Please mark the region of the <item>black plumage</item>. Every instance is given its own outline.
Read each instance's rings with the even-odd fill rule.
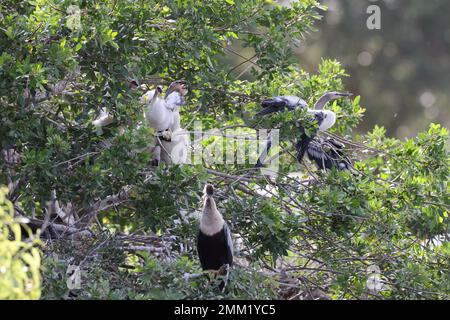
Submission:
[[[307,103],[302,99],[298,97],[294,96],[280,96],[262,101],[261,105],[263,109],[255,115],[260,116],[269,114],[277,112],[281,112],[285,110],[292,111],[297,108],[301,107],[303,108],[307,108]]]
[[[255,166],[256,168],[260,168],[263,167],[263,164],[267,155],[268,155],[270,148],[271,150],[272,144],[272,139],[270,135],[269,135],[266,141],[266,144],[264,150],[259,157]]]
[[[198,253],[201,265],[203,270],[219,270],[222,266],[227,265],[231,266],[233,261],[233,257],[232,248],[229,244],[231,241],[231,235],[227,224],[225,222],[222,229],[217,233],[213,235],[206,235],[200,229],[198,235]]]
[[[220,213],[217,209],[215,201],[213,197],[214,189],[210,184],[205,187],[203,209],[197,240],[197,249],[200,262],[203,270],[217,271],[215,273],[220,273],[225,270],[227,276],[229,268],[233,262],[233,244],[230,229]],[[224,283],[221,286],[223,289]]]
[[[309,145],[307,149],[308,158],[312,161],[314,161],[319,169],[323,170],[335,168],[339,170],[351,170],[352,166],[350,159],[344,155],[343,151],[344,145],[331,138],[324,139],[320,138],[321,139],[316,139],[311,143]]]
[[[335,124],[336,119],[336,115],[333,111],[327,110],[316,110],[319,108],[323,108],[327,102],[344,97],[350,96],[350,93],[327,92],[318,100],[312,110],[308,109],[307,112],[311,117],[310,121],[318,123],[315,132],[307,132],[303,126],[299,126],[299,133],[295,147],[297,151],[297,160],[301,163],[306,153],[311,161],[315,162],[318,168],[323,170],[335,167],[341,170],[350,170],[351,165],[349,160],[342,152],[343,146],[334,140],[327,139],[327,140],[317,138],[317,132],[327,130]],[[300,98],[293,96],[281,96],[266,100],[262,102],[263,110],[256,115],[265,115],[286,110],[291,111],[299,107],[308,108],[306,102]],[[262,167],[264,160],[272,145],[272,141],[269,137],[266,143],[266,147],[260,156],[255,167],[258,168]]]

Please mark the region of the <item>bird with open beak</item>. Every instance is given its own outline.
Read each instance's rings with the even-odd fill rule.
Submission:
[[[170,128],[172,132],[180,128],[180,116],[179,111],[181,106],[185,105],[185,100],[184,98],[188,92],[187,87],[185,81],[181,80],[176,80],[170,84],[167,91],[165,96],[166,106],[168,109],[172,110],[173,114],[173,118],[172,123]]]
[[[150,126],[157,131],[156,143],[153,152],[153,164],[157,166],[161,160],[167,165],[172,164],[181,164],[187,162],[188,146],[188,136],[184,129],[181,128],[179,110],[185,103],[184,97],[187,93],[186,83],[180,79],[170,84],[164,97],[162,97],[162,89],[159,85],[155,90],[147,91],[141,98],[141,102],[146,104],[145,112],[145,116]]]
[[[206,184],[204,192],[202,213],[197,240],[197,249],[202,269],[209,271],[215,274],[225,275],[225,281],[221,282],[219,287],[222,291],[227,281],[229,269],[233,262],[233,244],[229,227],[218,210],[214,198],[214,187]]]

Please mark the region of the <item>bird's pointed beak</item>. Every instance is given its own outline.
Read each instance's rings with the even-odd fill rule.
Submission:
[[[211,184],[207,184],[205,187],[204,191],[204,195],[208,197],[212,197],[214,193],[214,188]]]
[[[186,83],[184,81],[181,85],[181,93],[184,97],[188,92],[188,88]]]
[[[212,185],[208,184],[206,185],[205,185],[203,197],[204,205],[205,207],[209,207],[211,204],[211,200],[213,200],[214,188]]]

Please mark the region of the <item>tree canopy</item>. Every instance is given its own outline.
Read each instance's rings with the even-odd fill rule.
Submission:
[[[449,198],[449,156],[447,149],[448,130],[436,124],[412,139],[400,140],[388,137],[384,128],[378,126],[363,135],[352,132],[363,119],[364,111],[358,98],[338,100],[327,107],[337,113],[337,123],[331,131],[321,134],[341,141],[354,164],[353,171],[319,171],[306,160],[299,164],[289,148],[295,139],[295,120],[306,126],[305,113],[284,113],[265,119],[255,119],[261,99],[285,93],[303,97],[311,106],[325,91],[346,91],[342,81],[348,76],[337,61],[324,59],[313,74],[304,71],[294,57],[293,48],[312,31],[324,8],[315,0],[294,1],[286,7],[269,0],[148,1],[114,0],[101,1],[67,0],[5,0],[0,5],[0,168],[0,184],[9,186],[8,196],[16,216],[28,218],[28,226],[42,230],[42,298],[129,298],[136,299],[201,298],[384,299],[448,299],[450,290]],[[152,167],[149,147],[155,134],[145,123],[139,98],[143,93],[133,84],[164,85],[183,78],[190,87],[186,105],[181,110],[182,126],[193,133],[196,121],[200,121],[204,130],[217,130],[218,136],[200,142],[204,148],[217,141],[227,142],[227,129],[249,136],[255,129],[279,127],[281,147],[288,150],[280,156],[277,176],[264,176],[250,163],[207,163]],[[223,294],[204,277],[187,279],[186,275],[200,272],[195,245],[203,186],[209,181],[219,190],[218,205],[234,236],[236,261],[229,284]],[[92,123],[104,107],[113,117],[113,123],[99,131]],[[80,268],[81,287],[67,285],[69,265]],[[254,81],[242,80],[236,70],[243,62],[250,63]],[[234,49],[237,44],[253,53],[248,57]],[[9,245],[0,241],[0,253]],[[376,277],[376,289],[367,284]],[[234,154],[240,150],[232,143]]]

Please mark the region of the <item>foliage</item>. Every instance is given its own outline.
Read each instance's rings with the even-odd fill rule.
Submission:
[[[225,292],[218,291],[217,286],[221,278],[211,281],[206,274],[199,273],[199,266],[191,257],[182,255],[173,260],[163,262],[145,252],[133,257],[125,257],[113,244],[109,243],[96,252],[96,256],[90,256],[88,262],[83,264],[81,272],[81,288],[69,290],[66,284],[66,272],[69,265],[67,261],[72,259],[82,252],[87,253],[93,248],[87,245],[86,250],[75,253],[68,248],[68,243],[60,247],[52,247],[53,252],[44,259],[44,271],[43,298],[48,299],[133,299],[141,300],[148,299],[215,299],[219,298],[228,299],[266,299],[275,297],[271,288],[276,288],[276,284],[269,277],[261,275],[251,269],[237,268],[233,271],[231,281]],[[190,279],[185,278],[187,274],[195,276]]]
[[[34,212],[34,223],[48,224],[45,237],[54,238],[44,246],[43,298],[112,298],[116,299],[217,298],[304,298],[319,289],[330,298],[447,299],[449,291],[449,156],[446,150],[448,131],[437,125],[411,139],[403,141],[387,137],[385,129],[378,126],[363,136],[352,133],[361,122],[365,110],[360,105],[360,97],[339,100],[327,106],[338,114],[337,124],[330,132],[320,135],[334,137],[345,144],[345,152],[355,163],[353,172],[319,172],[306,159],[301,165],[289,151],[281,156],[277,177],[263,177],[248,160],[245,164],[201,164],[166,167],[151,167],[149,150],[154,132],[144,124],[139,98],[142,92],[132,86],[132,81],[151,86],[183,78],[189,85],[188,103],[181,111],[183,128],[194,130],[194,120],[202,120],[203,130],[240,126],[248,130],[279,127],[282,149],[295,141],[296,122],[307,125],[305,112],[283,113],[262,119],[253,119],[263,98],[278,94],[301,95],[311,106],[326,90],[344,91],[345,72],[336,60],[323,60],[314,75],[302,70],[293,59],[293,48],[311,30],[323,7],[315,0],[294,1],[289,8],[272,1],[253,0],[237,1],[131,1],[7,0],[0,3],[0,150],[13,150],[19,155],[15,162],[5,156],[0,161],[0,182],[13,185],[9,196],[19,212]],[[223,294],[204,276],[184,281],[184,273],[201,273],[195,248],[202,189],[206,181],[215,184],[219,209],[230,224],[236,245],[236,265],[231,274],[232,280]],[[56,232],[56,225],[67,223],[50,208],[57,203],[74,217],[76,232]],[[379,266],[384,285],[380,292],[367,292],[368,266]],[[68,265],[82,266],[82,288],[69,290],[66,284]],[[113,123],[99,131],[91,123],[103,107],[113,116]],[[242,80],[235,72],[242,63],[249,64],[255,80]],[[244,47],[250,58],[236,51],[236,46]],[[230,56],[241,59],[237,65],[230,65]],[[173,237],[170,248],[165,246],[166,237]]]
[[[22,239],[21,219],[14,217],[12,203],[5,198],[8,193],[8,188],[1,187],[0,190],[0,300],[11,299],[39,299],[41,292],[41,279],[40,270],[41,260],[40,251],[37,245],[40,242],[32,237],[26,240]]]

